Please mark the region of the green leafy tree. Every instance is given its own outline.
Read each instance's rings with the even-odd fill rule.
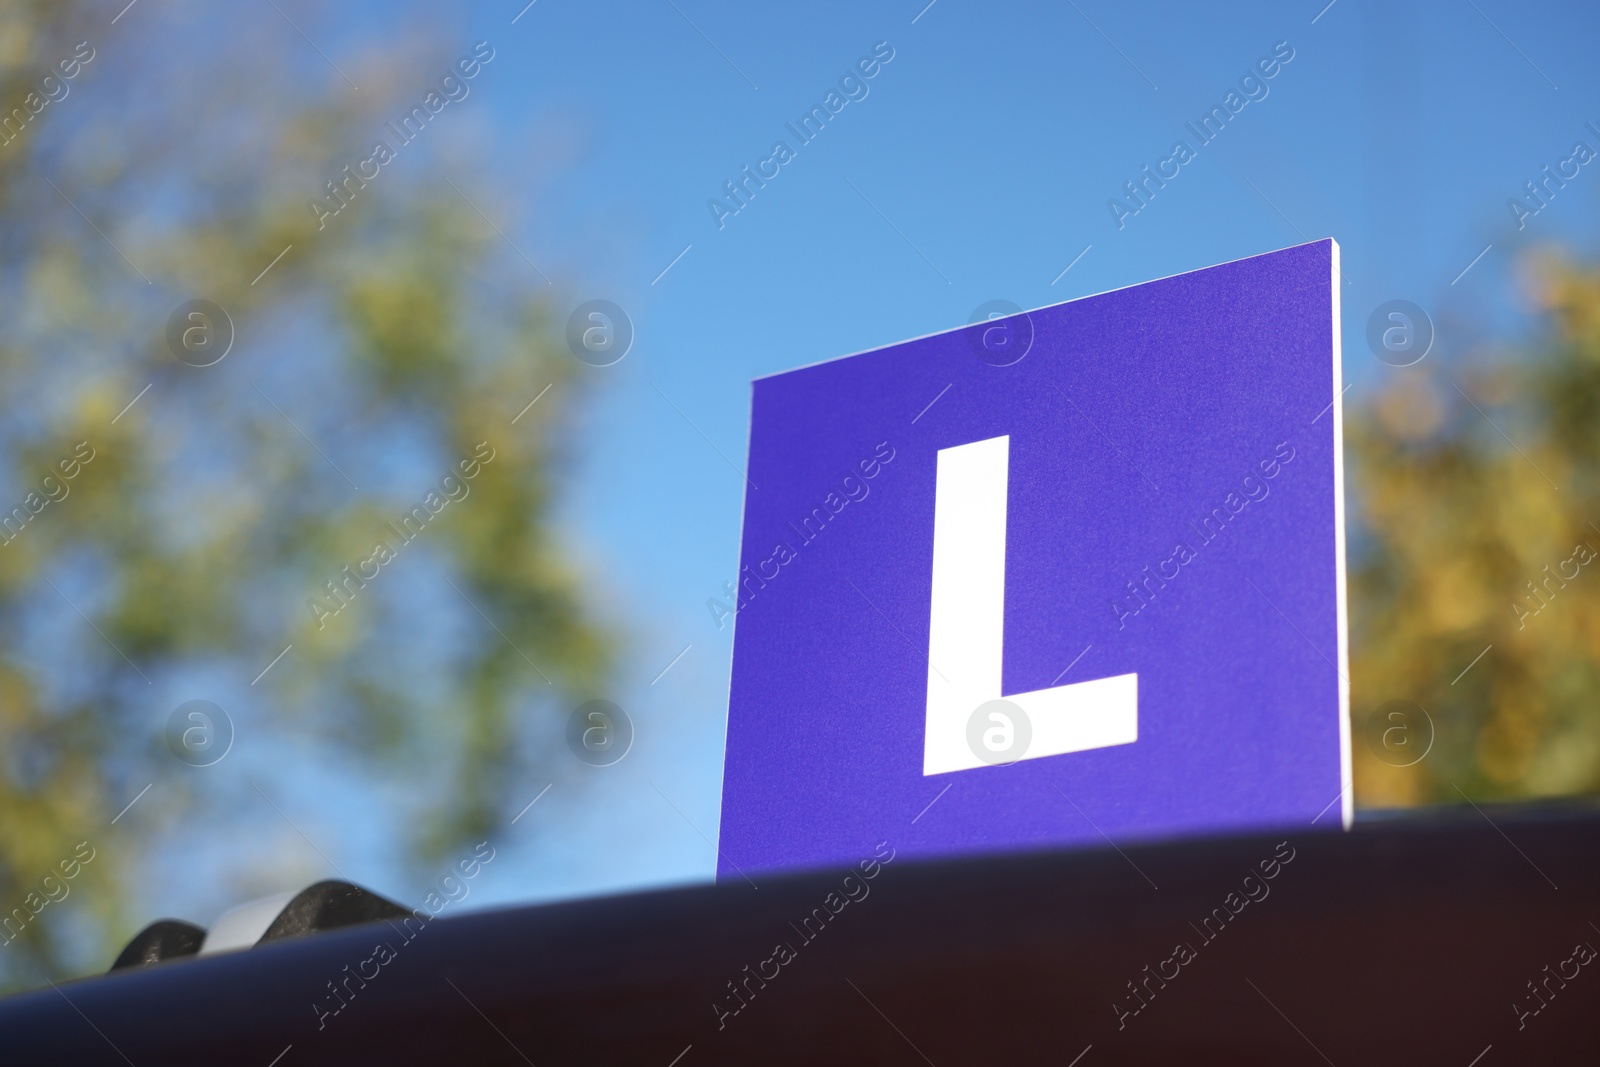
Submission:
[[[1350,577],[1356,792],[1362,804],[1381,806],[1581,794],[1600,790],[1600,491],[1600,272],[1546,253],[1527,260],[1528,289],[1540,310],[1538,334],[1519,350],[1494,352],[1487,346],[1449,359],[1433,358],[1396,375],[1388,387],[1347,421],[1347,442],[1362,519],[1352,540],[1356,557]],[[1387,701],[1409,701],[1425,711],[1433,730],[1418,716],[1370,719]]]
[[[551,523],[584,390],[551,327],[547,284],[483,217],[500,202],[442,159],[441,147],[471,143],[473,102],[452,99],[410,146],[387,130],[471,49],[433,25],[394,35],[332,69],[299,34],[316,26],[317,9],[280,4],[297,24],[265,7],[245,24],[238,14],[35,0],[0,9],[0,382],[0,516],[12,518],[0,542],[0,918],[22,908],[0,940],[0,982],[13,986],[97,968],[148,915],[129,916],[125,903],[140,858],[181,826],[198,780],[162,743],[173,694],[220,677],[272,710],[251,724],[310,756],[347,757],[403,790],[411,856],[429,863],[500,825],[520,769],[543,758],[528,734],[532,718],[592,694],[610,664],[613,629],[584,603],[580,573]],[[43,879],[85,839],[96,854],[71,882],[72,899],[32,913]],[[225,308],[234,339],[225,359],[203,367],[230,334],[224,319],[178,317],[179,346],[168,342],[169,316],[193,298]],[[374,179],[346,184],[344,167],[370,157],[380,139],[396,153]],[[147,781],[159,786],[133,816],[109,823]],[[430,521],[409,541],[394,532],[415,506]],[[331,180],[348,203],[329,218]]]

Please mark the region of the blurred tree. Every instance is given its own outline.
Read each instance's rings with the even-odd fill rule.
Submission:
[[[315,28],[316,9],[284,3],[248,12],[30,0],[0,10],[0,516],[13,519],[0,538],[0,919],[0,984],[15,986],[104,966],[116,946],[146,919],[124,908],[135,865],[185,813],[180,799],[195,779],[162,742],[169,715],[199,677],[261,702],[305,757],[350,755],[396,784],[415,859],[431,861],[500,825],[530,745],[527,713],[593,694],[610,661],[611,631],[582,603],[578,573],[550,525],[582,386],[547,321],[547,284],[479,212],[481,189],[451,169],[444,148],[471,135],[470,103],[449,99],[411,148],[389,131],[472,46],[438,47],[451,34],[390,32],[336,70],[299,31]],[[180,361],[166,336],[173,308],[199,297],[225,308],[237,337],[220,364]],[[398,155],[373,178],[341,185],[349,204],[332,218],[311,207],[382,139]],[[42,881],[86,839],[96,855],[68,885],[75,904],[48,903]],[[391,530],[418,505],[430,522],[411,542]],[[147,782],[161,783],[134,815],[110,822]],[[214,321],[191,339],[221,345],[227,326]],[[396,553],[371,576],[379,541]]]
[[[1352,685],[1357,798],[1367,806],[1539,797],[1600,791],[1600,462],[1600,272],[1547,253],[1526,260],[1527,286],[1542,314],[1530,351],[1490,352],[1458,369],[1435,357],[1399,373],[1373,403],[1351,413],[1346,427],[1355,495],[1362,509],[1351,540]],[[1413,701],[1432,719],[1434,741],[1425,759],[1428,728],[1420,717],[1371,717],[1390,700]]]

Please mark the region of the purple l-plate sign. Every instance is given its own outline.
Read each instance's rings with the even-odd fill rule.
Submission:
[[[930,856],[1337,824],[1351,818],[1345,619],[1338,246],[1328,239],[834,360],[755,381],[721,817],[719,877],[853,862],[887,839],[904,855]]]

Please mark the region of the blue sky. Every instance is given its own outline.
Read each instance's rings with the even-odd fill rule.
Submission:
[[[806,4],[783,9],[715,0],[638,0],[628,3],[496,0],[459,9],[456,53],[485,38],[498,51],[462,106],[487,128],[478,157],[453,161],[479,185],[497,190],[508,237],[552,278],[562,317],[581,300],[609,298],[629,310],[638,338],[621,364],[583,370],[602,385],[578,451],[582,464],[564,513],[568,536],[591,570],[595,603],[629,612],[638,633],[625,676],[611,696],[634,716],[638,742],[623,763],[563,780],[518,824],[471,903],[529,901],[712,877],[732,628],[717,629],[705,604],[736,571],[751,378],[966,323],[977,306],[998,298],[1032,308],[1333,235],[1343,247],[1345,367],[1353,405],[1395,371],[1370,356],[1363,339],[1368,314],[1387,299],[1414,300],[1441,324],[1433,360],[1461,359],[1475,328],[1520,328],[1512,278],[1518,251],[1543,241],[1593,248],[1600,163],[1585,167],[1519,232],[1505,203],[1582,139],[1600,149],[1600,73],[1593,61],[1600,11],[1579,4],[1349,0],[1219,5],[1075,3],[994,5],[955,0]],[[1106,202],[1192,134],[1183,127],[1217,105],[1275,46],[1294,58],[1121,229]],[[360,803],[327,820],[355,879],[392,891],[395,875]],[[894,51],[856,99],[803,147],[787,129],[881,41]],[[375,3],[357,11],[301,23],[335,60],[369,46],[391,8]],[[739,213],[718,226],[706,203],[782,138],[797,152]],[[417,70],[419,92],[438,72]]]

